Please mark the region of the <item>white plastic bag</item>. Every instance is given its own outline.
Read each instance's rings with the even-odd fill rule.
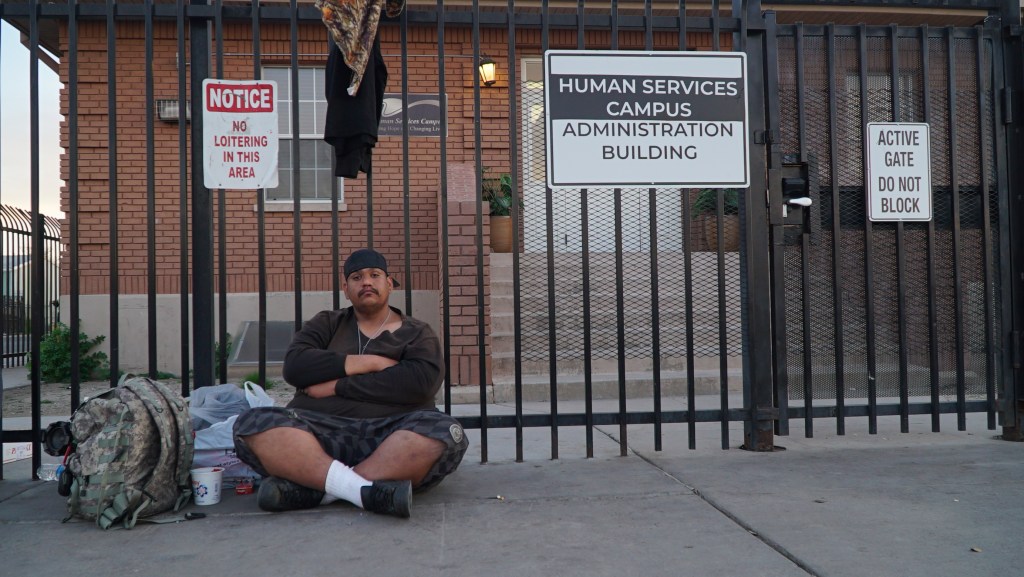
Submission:
[[[264,390],[261,386],[256,383],[249,381],[243,382],[243,387],[249,406],[253,408],[258,407],[267,407],[276,405],[274,401]]]
[[[246,407],[242,407],[239,411],[227,418],[195,432],[194,446],[195,450],[224,449],[234,449],[234,444],[232,430],[238,416]],[[261,386],[250,381],[246,381],[242,386],[247,406],[251,408],[275,406],[275,402],[264,390]],[[235,385],[226,385],[236,388]]]
[[[239,414],[250,407],[246,393],[235,384],[220,384],[220,385],[201,387],[194,390],[189,399],[189,411],[194,431],[202,430],[231,416]]]

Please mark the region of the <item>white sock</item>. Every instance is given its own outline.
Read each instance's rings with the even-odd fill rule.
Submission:
[[[321,504],[326,504],[338,499],[342,499],[362,508],[361,490],[362,486],[369,486],[373,483],[363,478],[352,469],[339,461],[335,460],[332,464],[328,472],[325,484],[325,496]]]

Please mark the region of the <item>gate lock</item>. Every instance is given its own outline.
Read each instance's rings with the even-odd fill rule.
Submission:
[[[813,200],[809,196],[809,192],[806,179],[799,177],[793,177],[791,178],[783,178],[782,183],[782,190],[784,202],[782,209],[785,224],[802,224],[803,220],[803,211],[798,209],[804,209],[808,208],[813,204]],[[796,222],[792,222],[789,217],[790,207],[794,207],[795,216],[801,216],[800,220]]]
[[[812,243],[817,244],[820,231],[820,208],[815,159],[809,156],[806,162],[801,162],[787,154],[780,171],[780,198],[776,196],[776,202],[779,202],[781,215],[781,224],[810,234]]]

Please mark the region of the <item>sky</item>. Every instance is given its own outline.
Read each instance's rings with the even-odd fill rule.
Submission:
[[[21,43],[19,31],[5,22],[0,22],[0,108],[0,203],[31,210],[31,162],[33,150],[30,140],[30,122],[31,98],[29,79],[29,51]],[[60,156],[59,135],[61,116],[59,112],[59,91],[61,87],[56,74],[41,59],[38,66],[39,82],[39,161],[40,207],[43,214],[59,218],[64,215],[60,210]]]

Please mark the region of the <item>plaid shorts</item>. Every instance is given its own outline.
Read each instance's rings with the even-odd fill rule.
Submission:
[[[447,448],[416,489],[421,490],[432,487],[457,468],[468,447],[468,441],[461,426],[455,418],[436,410],[419,410],[404,414],[387,417],[363,419],[340,417],[315,411],[282,407],[264,407],[250,409],[239,416],[233,428],[235,447],[238,457],[263,476],[269,476],[257,457],[248,447],[243,438],[278,427],[290,427],[305,431],[316,437],[326,454],[352,468],[370,456],[390,433],[400,430],[407,430],[444,443]]]

